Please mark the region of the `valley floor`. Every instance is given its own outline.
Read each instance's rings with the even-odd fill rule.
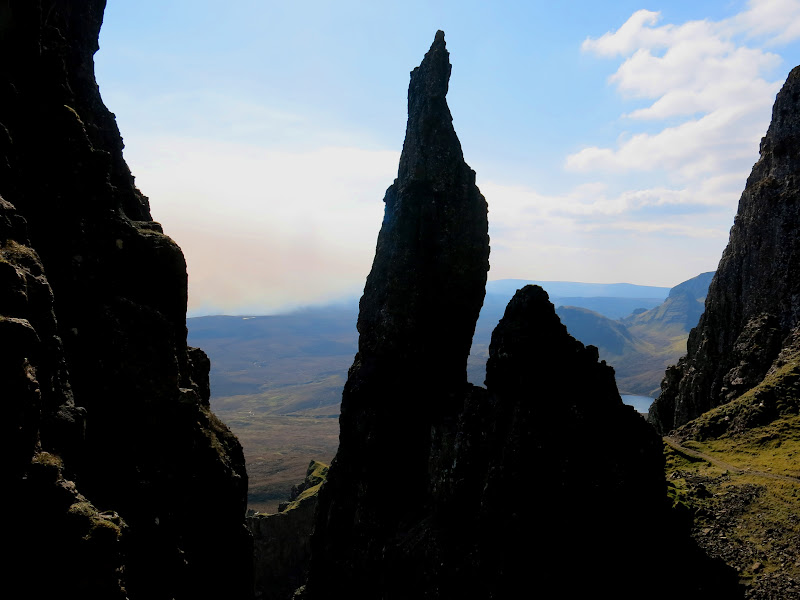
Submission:
[[[304,480],[309,463],[314,460],[330,463],[338,447],[339,424],[338,418],[324,417],[302,417],[278,415],[261,415],[245,409],[239,411],[218,411],[217,415],[228,425],[241,442],[244,451],[249,480],[248,507],[258,512],[277,513],[278,504],[288,500],[292,486],[298,485]]]

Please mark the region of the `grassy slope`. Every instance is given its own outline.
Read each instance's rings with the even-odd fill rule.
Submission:
[[[685,354],[689,331],[696,325],[703,311],[705,298],[713,272],[701,274],[674,287],[665,302],[651,310],[622,319],[634,341],[632,349],[620,355],[600,354],[616,370],[618,386],[623,392],[654,396],[660,392],[660,384],[667,367],[676,363],[681,356]]]
[[[797,390],[800,356],[793,354],[786,357],[786,362],[773,369],[761,384],[734,401],[710,411],[677,431],[676,435],[686,447],[728,464],[730,468],[691,458],[668,449],[667,475],[678,501],[696,514],[694,537],[712,554],[720,557],[739,570],[741,581],[748,585],[750,598],[800,598],[800,414]]]
[[[800,439],[784,442],[778,448],[772,443],[762,444],[755,438],[748,440],[716,440],[712,442],[689,442],[687,446],[742,468],[741,473],[715,466],[705,461],[687,458],[670,449],[667,453],[667,479],[672,484],[677,499],[695,515],[693,536],[708,553],[721,558],[739,571],[741,581],[752,588],[752,598],[787,597],[770,595],[767,591],[778,586],[782,589],[790,579],[800,582],[800,480],[794,482],[755,474],[753,470],[763,470],[769,473],[798,473],[796,459],[800,446]],[[790,426],[795,432],[800,431],[800,424],[796,418]]]

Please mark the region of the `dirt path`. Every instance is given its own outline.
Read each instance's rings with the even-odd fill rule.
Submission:
[[[727,470],[733,473],[743,473],[775,479],[790,481],[796,483],[800,482],[800,478],[772,473],[748,468],[744,469],[718,459],[710,455],[685,447],[677,439],[666,436],[663,438],[664,442],[677,451],[692,457],[701,459],[709,462],[716,466]]]

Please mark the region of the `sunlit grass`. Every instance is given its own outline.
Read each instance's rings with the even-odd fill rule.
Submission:
[[[693,535],[702,543],[718,544],[722,541],[728,550],[724,558],[734,561],[742,583],[754,585],[763,577],[800,578],[800,556],[796,555],[800,535],[800,466],[800,415],[786,414],[765,425],[744,430],[726,431],[721,437],[685,441],[682,445],[733,467],[729,468],[680,453],[666,445],[666,474],[673,503],[695,517]],[[752,402],[752,397],[742,401]],[[709,541],[715,535],[718,539]]]

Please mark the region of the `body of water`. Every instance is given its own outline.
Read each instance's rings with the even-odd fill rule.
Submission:
[[[639,412],[646,414],[650,406],[655,399],[647,396],[629,395],[621,395],[623,403],[634,407]]]

